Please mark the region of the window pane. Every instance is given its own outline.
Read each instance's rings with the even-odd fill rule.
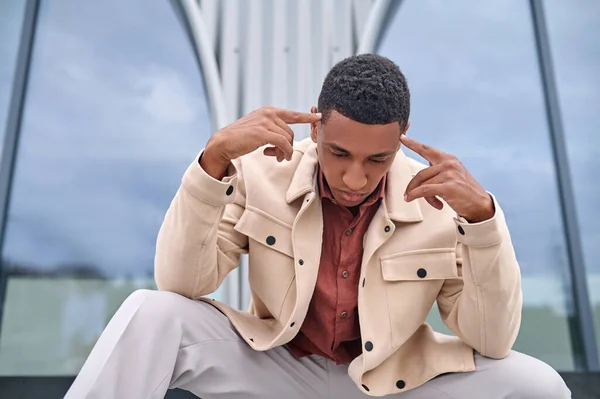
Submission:
[[[0,151],[2,151],[5,131],[7,120],[15,69],[22,23],[25,9],[25,2],[21,1],[2,1],[0,4],[0,100]]]
[[[380,53],[393,59],[405,72],[412,92],[413,106],[410,134],[419,140],[458,156],[481,184],[496,196],[506,215],[523,275],[524,312],[521,330],[515,349],[538,357],[563,371],[576,367],[569,329],[569,319],[572,315],[571,290],[563,228],[561,220],[555,172],[551,152],[528,2],[499,0],[484,2],[472,0],[456,0],[450,4],[443,0],[404,1],[381,45]],[[540,339],[540,331],[544,331],[544,339]]]
[[[156,237],[163,218],[187,165],[204,145],[210,133],[210,123],[199,70],[189,43],[169,3],[162,0],[108,1],[47,0],[42,2],[8,221],[3,261],[9,275],[0,342],[0,375],[76,375],[110,317],[128,294],[138,288],[153,287],[153,261]]]
[[[544,2],[557,82],[567,148],[569,159],[585,263],[588,275],[588,287],[595,316],[595,331],[600,351],[600,245],[600,212],[598,206],[600,200],[600,112],[600,2],[592,0],[581,0],[566,2],[552,0]]]

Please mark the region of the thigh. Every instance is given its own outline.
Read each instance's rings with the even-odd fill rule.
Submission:
[[[547,364],[535,358],[512,350],[507,357],[502,359],[490,359],[475,353],[476,371],[465,373],[453,373],[440,376],[423,385],[423,389],[430,389],[437,392],[436,396],[430,397],[449,399],[485,398],[496,399],[566,399],[571,398],[571,394],[559,374]],[[399,398],[406,398],[399,394]]]
[[[458,399],[467,398],[514,399],[566,399],[571,398],[571,393],[558,373],[551,367],[540,360],[519,352],[511,351],[507,357],[502,359],[492,359],[484,357],[477,353],[475,355],[476,371],[467,373],[457,373],[441,376],[430,381],[426,385],[440,392],[440,398],[454,398]]]
[[[222,399],[255,398],[275,399],[284,398],[296,399],[307,398],[324,398],[327,391],[328,383],[325,360],[317,357],[308,357],[297,360],[285,347],[279,347],[263,352],[255,351],[240,337],[228,320],[218,309],[204,302],[194,302],[194,306],[200,307],[202,321],[187,319],[191,329],[200,329],[202,337],[188,338],[188,345],[183,344],[179,351],[177,364],[170,387],[187,390],[204,399]]]
[[[475,353],[476,371],[464,373],[451,373],[438,376],[419,387],[409,391],[385,397],[399,399],[477,399],[481,398],[490,399],[569,399],[571,395],[562,378],[547,364],[530,356],[512,350],[506,358],[498,360],[487,358]],[[339,395],[347,399],[365,399],[369,397],[358,390],[349,376],[344,376],[341,370],[338,370],[335,385]],[[332,376],[332,386],[334,380]]]

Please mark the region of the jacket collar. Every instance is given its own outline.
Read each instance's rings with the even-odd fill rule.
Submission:
[[[413,177],[412,168],[409,160],[404,153],[400,150],[397,154],[395,159],[388,173],[386,183],[385,204],[389,218],[398,222],[419,222],[423,220],[423,216],[418,201],[414,201],[407,203],[404,199],[404,192],[408,184]],[[318,166],[318,160],[316,146],[309,138],[304,142],[300,143],[300,147],[304,147],[304,152],[294,173],[286,194],[286,200],[288,204],[293,202],[308,193],[317,191]]]

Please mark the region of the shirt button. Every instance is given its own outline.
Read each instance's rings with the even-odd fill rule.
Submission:
[[[346,230],[345,234],[348,236],[350,236],[352,234],[353,230],[354,229],[350,229]]]
[[[341,316],[342,319],[344,319],[348,317],[348,313],[345,311],[343,311],[340,316]]]
[[[342,277],[345,279],[348,278],[349,274],[350,273],[346,270],[345,269],[342,273]]]
[[[233,186],[230,185],[227,190],[226,193],[227,196],[229,196],[233,193],[234,189]]]
[[[391,228],[390,226],[385,226],[384,231],[387,232],[385,233],[390,232]]]
[[[461,235],[465,235],[465,232],[462,226],[459,225],[458,227],[458,231]]]

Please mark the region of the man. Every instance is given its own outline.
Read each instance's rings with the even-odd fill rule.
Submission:
[[[378,55],[359,55],[339,62],[327,75],[316,107],[308,115],[268,107],[257,110],[217,132],[184,174],[182,184],[170,206],[158,236],[155,263],[156,280],[160,291],[137,291],[125,301],[107,327],[68,394],[68,398],[162,398],[168,388],[181,387],[203,398],[358,398],[389,395],[401,399],[434,398],[569,398],[571,394],[555,370],[538,360],[511,350],[520,326],[522,299],[519,269],[501,208],[455,157],[408,138],[410,100],[405,77],[394,63]],[[249,312],[242,312],[203,297],[216,291],[243,253],[248,253],[252,302]],[[442,319],[457,337],[435,333],[425,320],[436,299]],[[291,123],[311,123],[311,139],[294,144]],[[407,158],[400,149],[402,144],[429,160],[429,168]]]

